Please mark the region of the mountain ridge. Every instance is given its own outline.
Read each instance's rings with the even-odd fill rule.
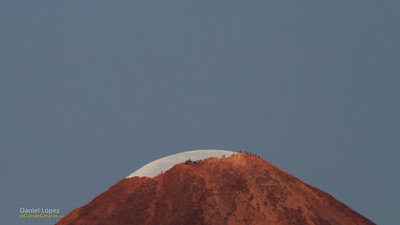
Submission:
[[[56,224],[62,225],[67,224],[105,224],[109,225],[118,224],[168,225],[191,224],[208,224],[212,225],[271,224],[336,225],[351,225],[355,224],[364,225],[370,225],[375,224],[328,194],[306,183],[266,161],[257,155],[244,153],[236,153],[229,157],[223,158],[209,158],[199,161],[188,161],[176,165],[167,171],[152,178],[146,177],[138,177],[126,178],[117,183],[85,205],[74,210]]]

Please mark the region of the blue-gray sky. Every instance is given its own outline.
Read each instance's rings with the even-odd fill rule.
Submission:
[[[0,5],[0,167],[2,182],[1,186],[0,224],[54,224],[55,220],[22,220],[18,218],[20,207],[59,207],[64,215],[87,202],[136,169],[151,161],[170,154],[195,149],[221,149],[252,152],[305,181],[329,193],[355,210],[378,224],[399,225],[400,180],[398,176],[400,153],[400,87],[399,53],[400,49],[400,1],[374,1],[370,0],[344,1],[175,1],[10,1],[1,0]]]

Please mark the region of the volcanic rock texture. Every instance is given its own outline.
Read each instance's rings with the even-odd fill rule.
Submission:
[[[73,224],[78,225],[192,225],[287,225],[370,225],[375,224],[354,211],[328,194],[307,184],[256,156],[243,153],[237,153],[227,158],[209,158],[199,162],[187,162],[176,165],[168,171],[153,178],[143,177],[135,177],[122,180],[84,206],[74,210],[60,221],[59,225]]]

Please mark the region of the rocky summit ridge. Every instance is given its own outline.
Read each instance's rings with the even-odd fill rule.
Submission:
[[[75,209],[56,224],[61,225],[88,225],[92,224],[101,225],[271,225],[370,225],[375,224],[351,209],[328,194],[302,181],[262,159],[256,155],[244,153],[236,153],[226,158],[210,158],[200,161],[188,161],[176,165],[164,173],[152,178],[146,177],[137,177],[127,178],[122,180],[84,206]]]

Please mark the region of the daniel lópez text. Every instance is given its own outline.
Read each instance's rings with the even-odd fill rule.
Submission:
[[[35,208],[28,208],[20,207],[19,210],[20,215],[18,216],[21,218],[61,218],[65,216],[63,215],[61,215],[61,210],[58,208],[39,207]]]

